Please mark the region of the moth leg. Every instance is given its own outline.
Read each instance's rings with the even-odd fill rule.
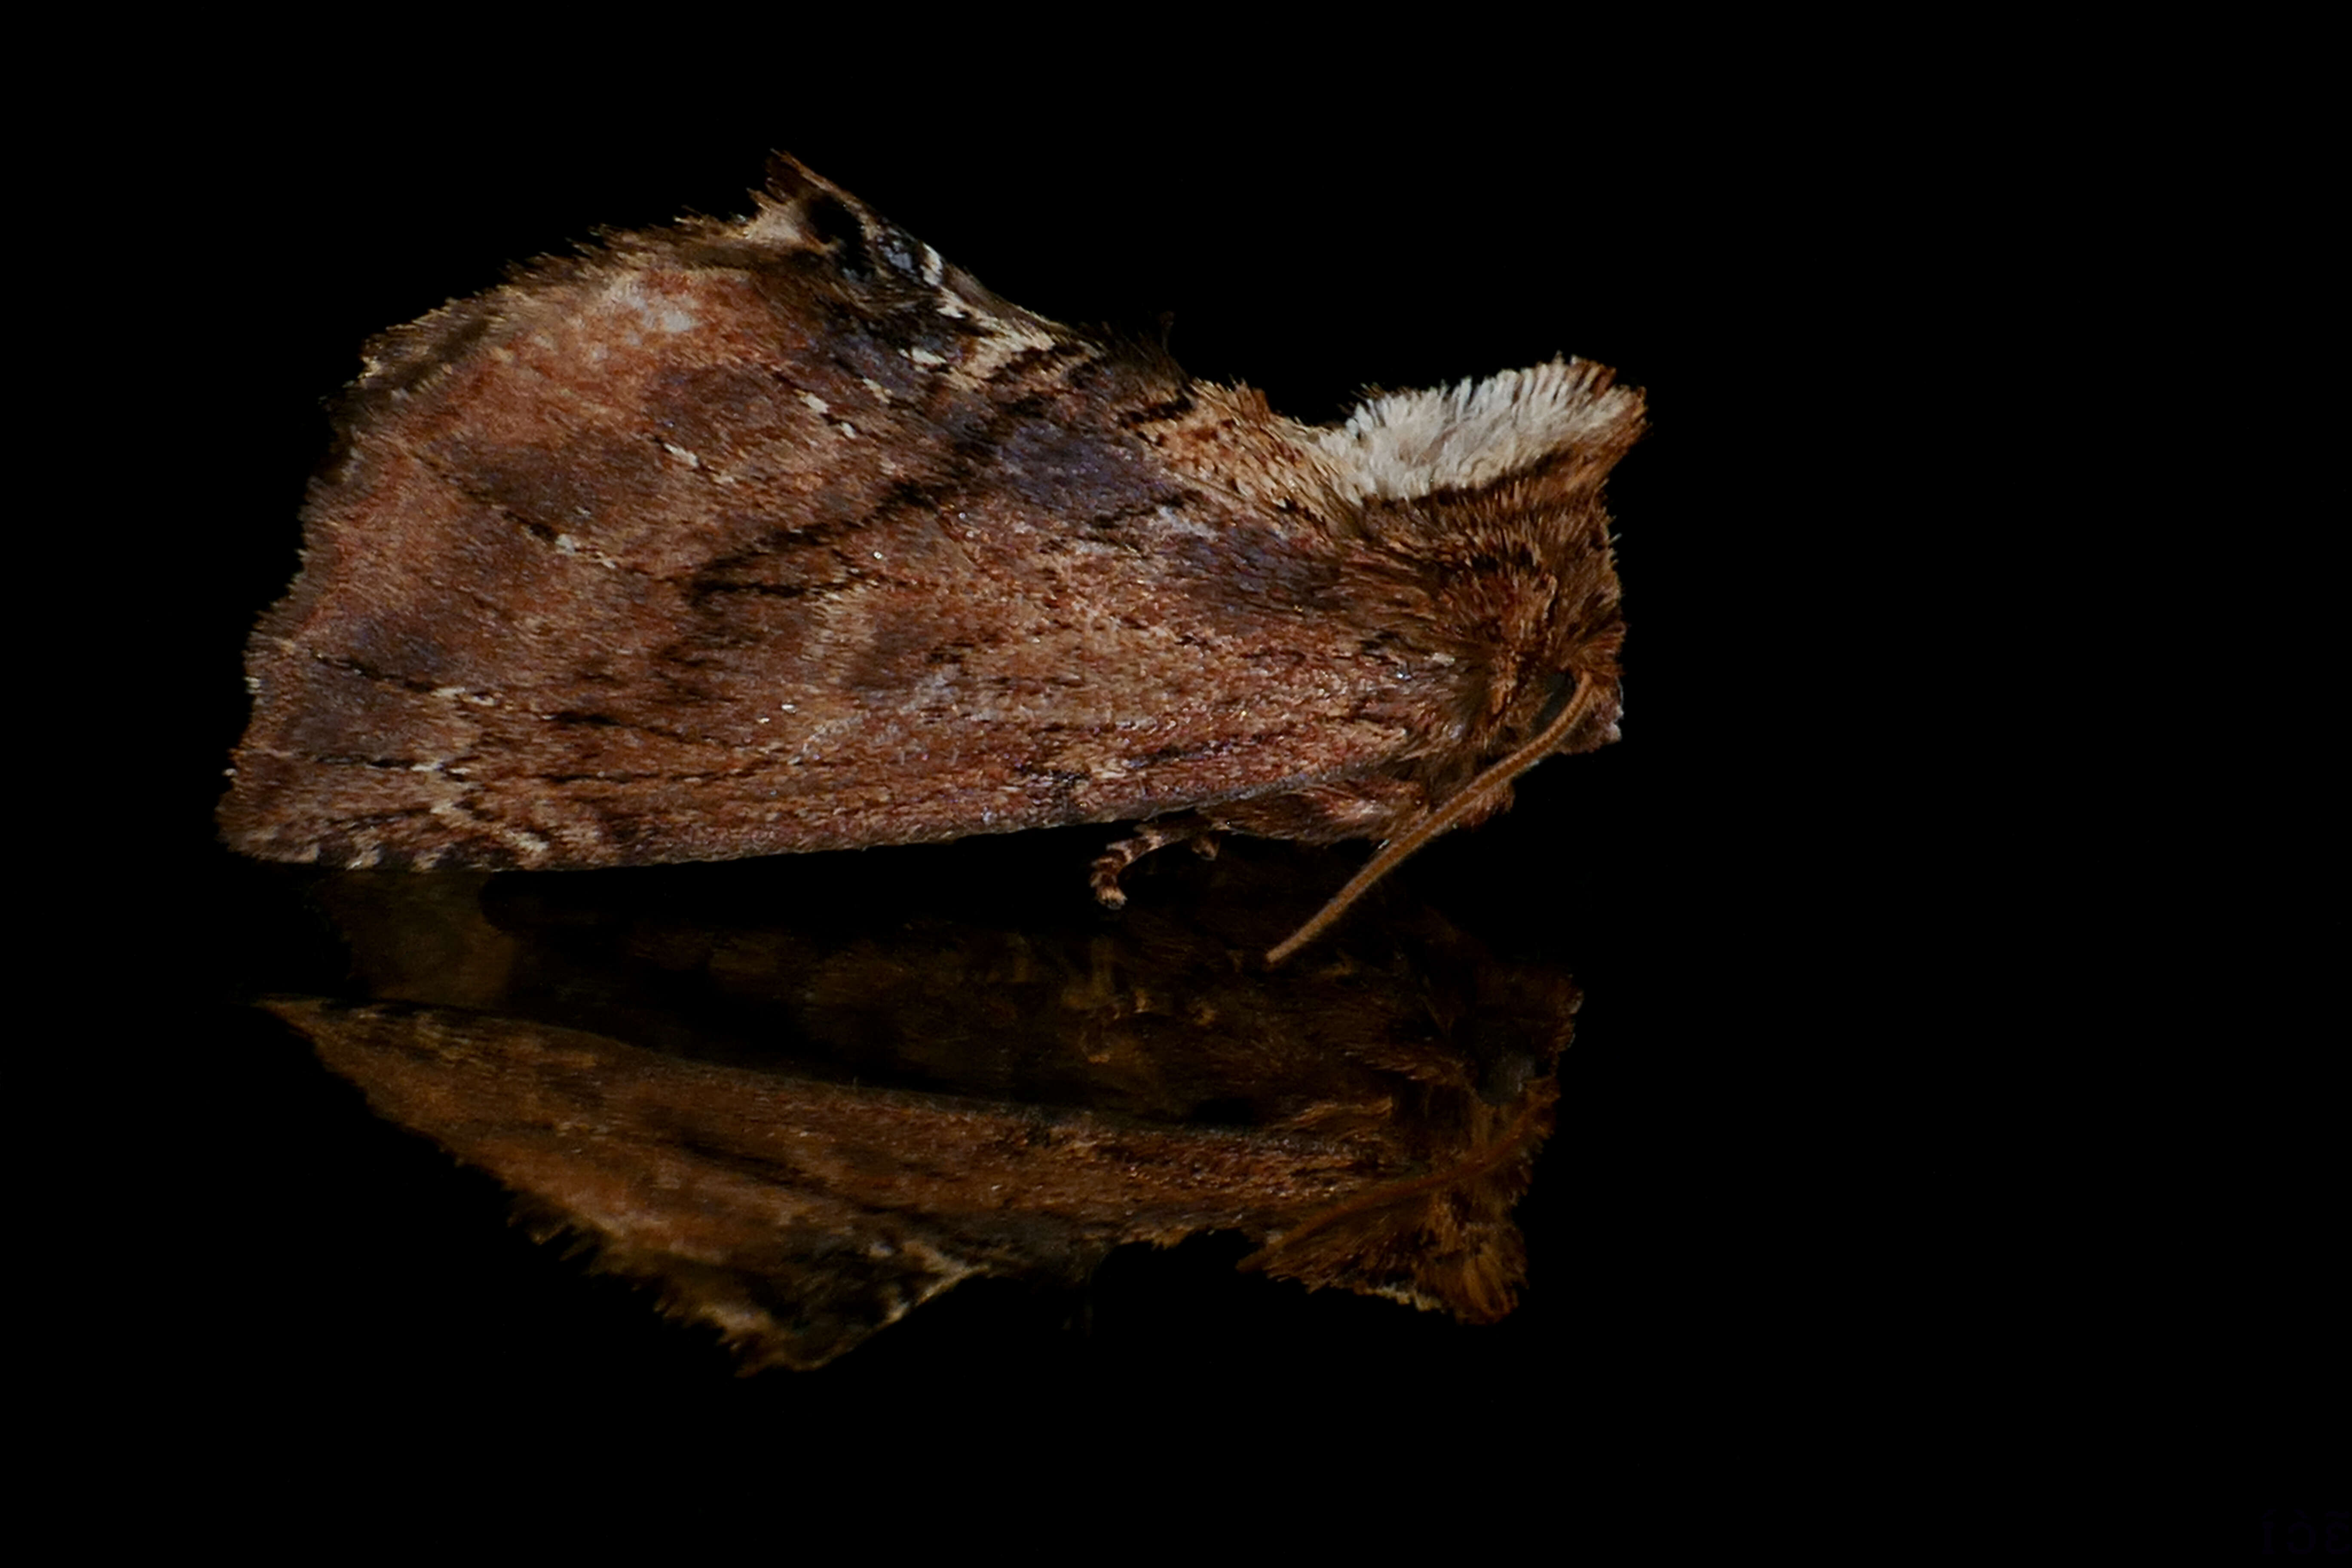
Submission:
[[[1137,860],[1156,850],[1178,843],[1190,842],[1203,858],[1213,858],[1217,848],[1213,836],[1216,826],[1203,816],[1187,813],[1142,823],[1134,836],[1113,842],[1093,864],[1090,883],[1099,902],[1113,909],[1123,907],[1128,897],[1118,884],[1119,876]]]
[[[1431,806],[1425,786],[1415,781],[1372,774],[1366,777],[1321,784],[1285,795],[1256,797],[1222,804],[1211,809],[1216,826],[1232,831],[1313,844],[1328,844],[1353,838],[1386,838],[1407,829],[1428,815]]]

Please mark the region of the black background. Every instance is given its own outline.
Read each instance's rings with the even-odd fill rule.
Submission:
[[[171,482],[142,486],[137,568],[163,595],[138,639],[163,700],[140,701],[140,910],[168,1021],[110,1057],[155,1105],[160,1154],[120,1205],[135,1288],[101,1347],[184,1408],[257,1408],[326,1430],[404,1418],[494,1425],[526,1411],[602,1434],[754,1432],[829,1444],[932,1430],[971,1442],[1043,1420],[1117,1444],[1187,1414],[1399,1453],[1608,1435],[1622,1456],[1709,1447],[1774,1458],[1795,1424],[1859,1451],[2004,1385],[2030,1345],[2039,1407],[2111,1415],[2108,1323],[2077,1279],[2084,1250],[2159,1271],[2135,1218],[2021,1188],[2073,1173],[2051,1082],[2014,1058],[2044,962],[1963,864],[1993,828],[1934,666],[1917,634],[1970,548],[1948,525],[1980,502],[1987,437],[1954,437],[1937,360],[1998,367],[2042,332],[1996,295],[2047,231],[2044,206],[2004,203],[2016,156],[1907,110],[1903,82],[1819,99],[1671,93],[1544,61],[1486,97],[1297,95],[1276,76],[1214,93],[1146,59],[1034,73],[1004,41],[952,71],[749,54],[730,80],[576,77],[509,102],[491,75],[422,64],[309,89],[197,91],[126,159],[114,207],[159,261],[139,300],[141,400],[172,414]],[[1623,742],[1530,773],[1508,817],[1433,846],[1412,870],[1431,901],[1498,946],[1570,969],[1587,994],[1555,1133],[1521,1212],[1533,1261],[1520,1310],[1487,1330],[1232,1272],[1237,1241],[1116,1255],[1084,1293],[962,1286],[823,1372],[740,1380],[709,1334],[661,1322],[646,1297],[511,1229],[497,1186],[379,1121],[248,998],[341,982],[339,950],[271,874],[219,848],[209,818],[243,715],[242,640],[295,571],[302,487],[329,441],[325,408],[371,333],[497,282],[508,263],[688,212],[741,213],[771,147],[793,152],[1015,302],[1059,321],[1158,332],[1193,374],[1260,385],[1282,413],[1325,421],[1366,386],[1420,387],[1575,353],[1647,389],[1654,430],[1611,483],[1630,626]],[[1036,836],[1076,900],[1091,838]],[[2021,610],[2011,595],[1966,622],[2008,657]]]
[[[1847,1121],[1825,1163],[1822,1092],[1866,1108],[1868,1086],[1829,1081],[1822,977],[1783,960],[1837,969],[1853,955],[1788,940],[1831,895],[1804,843],[1820,808],[1791,735],[1819,724],[1811,488],[1863,368],[1858,346],[1819,331],[1832,279],[1862,268],[1835,193],[1836,129],[1662,148],[1632,107],[1569,81],[1491,119],[1440,114],[1437,132],[1269,109],[1209,116],[1151,88],[1038,99],[1008,119],[825,105],[776,110],[587,102],[538,118],[388,121],[288,96],[193,116],[158,153],[182,223],[202,230],[214,309],[160,335],[167,363],[193,365],[199,458],[163,570],[184,619],[169,671],[187,734],[156,768],[184,917],[174,928],[196,1016],[158,1062],[195,1207],[162,1226],[199,1350],[173,1373],[211,1393],[352,1409],[661,1409],[796,1421],[898,1399],[1391,1400],[1400,1414],[1461,1398],[1645,1431],[1694,1419],[1749,1421],[1803,1378],[1782,1338],[1792,1319],[1866,1319],[1940,1194],[1921,1194],[1898,1229],[1866,1167],[1884,1128]],[[1193,374],[1260,385],[1281,412],[1328,421],[1368,386],[1420,387],[1579,353],[1648,389],[1654,430],[1611,486],[1631,628],[1623,743],[1530,774],[1509,817],[1427,850],[1415,885],[1496,946],[1566,967],[1587,993],[1556,1132],[1522,1211],[1533,1263],[1519,1311],[1488,1330],[1234,1273],[1237,1238],[1118,1254],[1077,1294],[987,1283],[958,1288],[824,1372],[740,1380],[708,1333],[659,1321],[647,1297],[510,1229],[496,1184],[375,1120],[283,1029],[242,1006],[259,991],[338,988],[341,952],[273,874],[216,847],[208,816],[243,716],[242,638],[293,573],[303,486],[329,440],[325,408],[372,332],[497,282],[509,263],[688,212],[741,213],[771,146],[791,151],[1016,302],[1061,321],[1158,333]],[[1076,900],[1092,836],[1037,837]]]

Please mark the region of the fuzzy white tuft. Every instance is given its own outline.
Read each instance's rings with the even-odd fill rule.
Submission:
[[[1637,391],[1601,384],[1609,373],[1590,362],[1566,359],[1444,389],[1381,395],[1362,403],[1341,426],[1318,431],[1318,443],[1360,500],[1412,500],[1445,489],[1474,489],[1496,481],[1580,443],[1609,437],[1639,416],[1642,405]]]

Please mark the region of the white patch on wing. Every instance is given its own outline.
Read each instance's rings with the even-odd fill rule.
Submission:
[[[633,313],[644,328],[664,333],[686,332],[698,325],[698,319],[679,302],[665,298],[648,297],[640,276],[626,274],[615,278],[605,289],[605,301],[610,307]]]

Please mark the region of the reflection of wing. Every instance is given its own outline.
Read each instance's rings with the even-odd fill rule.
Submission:
[[[258,855],[373,864],[608,865],[920,840],[1065,822],[1125,818],[1358,773],[1460,732],[1475,654],[1444,640],[1419,586],[1360,541],[1310,432],[1271,416],[1252,395],[1191,384],[1163,360],[1086,341],[1009,306],[836,190],[789,163],[752,220],[624,238],[583,261],[556,263],[381,340],[347,413],[347,451],[310,500],[305,572],[253,643],[256,713],[222,816],[232,843]]]

